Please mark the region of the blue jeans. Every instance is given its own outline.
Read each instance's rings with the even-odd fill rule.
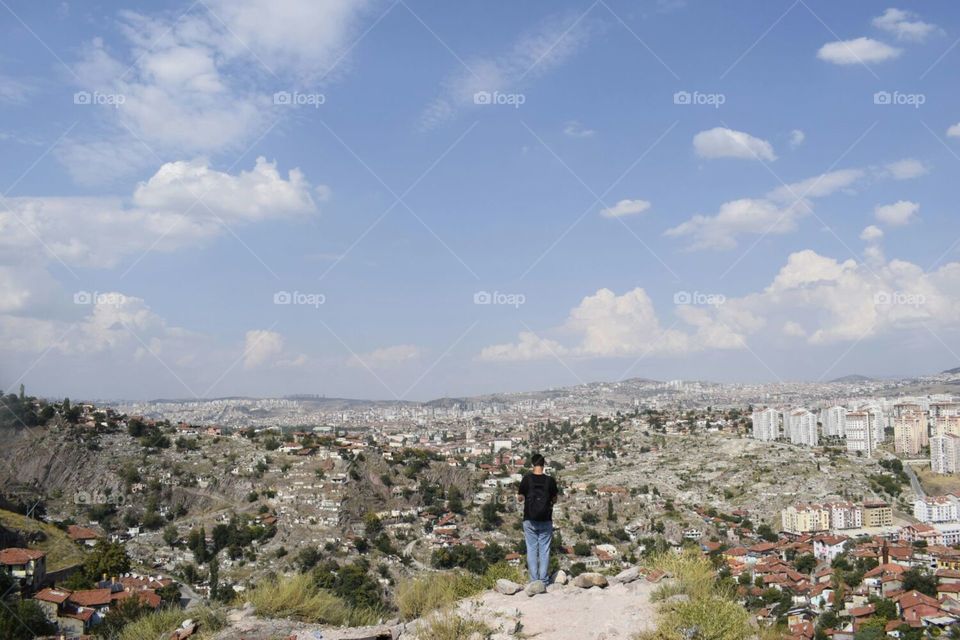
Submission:
[[[539,580],[546,584],[549,578],[549,562],[553,528],[552,521],[539,521],[523,520],[523,527],[527,551],[528,570],[531,581]]]

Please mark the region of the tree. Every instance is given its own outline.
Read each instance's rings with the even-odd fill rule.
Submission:
[[[590,545],[582,541],[578,542],[574,545],[574,553],[578,556],[584,557],[591,555],[591,549]]]
[[[462,493],[458,487],[452,486],[448,492],[447,499],[447,506],[449,510],[455,513],[462,514],[464,510],[462,497]]]
[[[379,517],[374,512],[368,512],[364,517],[364,522],[366,535],[373,538],[383,530],[383,524]]]
[[[174,547],[179,537],[178,531],[176,525],[170,524],[164,528],[163,533],[163,539],[166,544],[171,547]]]
[[[805,554],[795,558],[794,565],[797,571],[803,573],[808,574],[812,572],[816,566],[817,563],[815,557],[811,554]]]
[[[55,634],[58,628],[48,620],[43,610],[35,600],[20,600],[19,601],[0,604],[0,638],[7,640],[31,640],[37,636],[43,636]]]
[[[483,505],[481,509],[482,523],[484,530],[491,530],[496,528],[503,522],[499,512],[499,506],[496,501],[492,500]]]
[[[209,562],[209,589],[210,599],[214,600],[218,599],[219,577],[219,565],[217,555],[213,555]]]
[[[607,520],[612,522],[617,520],[617,517],[614,511],[614,507],[612,498],[609,498],[607,505]]]
[[[928,573],[922,571],[918,568],[913,568],[902,573],[903,591],[908,592],[912,590],[916,590],[931,597],[936,597],[937,589],[937,585],[936,578]]]
[[[97,543],[92,553],[87,556],[82,566],[82,574],[88,584],[93,584],[104,576],[118,576],[130,570],[130,560],[125,550],[121,544],[101,539]]]

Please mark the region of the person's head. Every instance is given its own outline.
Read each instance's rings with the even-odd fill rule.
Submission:
[[[546,465],[546,461],[543,455],[539,454],[534,454],[531,459],[531,464],[534,469],[539,468],[542,470]]]

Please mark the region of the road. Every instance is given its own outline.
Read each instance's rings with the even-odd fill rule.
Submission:
[[[926,495],[918,478],[915,472],[910,464],[903,464],[904,472],[908,475],[912,489],[918,498],[925,498]]]
[[[419,570],[429,570],[430,568],[425,565],[415,558],[412,554],[413,549],[415,545],[420,541],[415,539],[407,544],[404,548],[403,553],[411,559],[413,565]]]

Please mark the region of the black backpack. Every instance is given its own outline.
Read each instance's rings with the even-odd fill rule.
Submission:
[[[528,519],[535,521],[546,521],[550,519],[550,494],[549,492],[550,480],[548,476],[531,474],[529,477],[529,487],[528,494],[526,498],[528,509]]]

